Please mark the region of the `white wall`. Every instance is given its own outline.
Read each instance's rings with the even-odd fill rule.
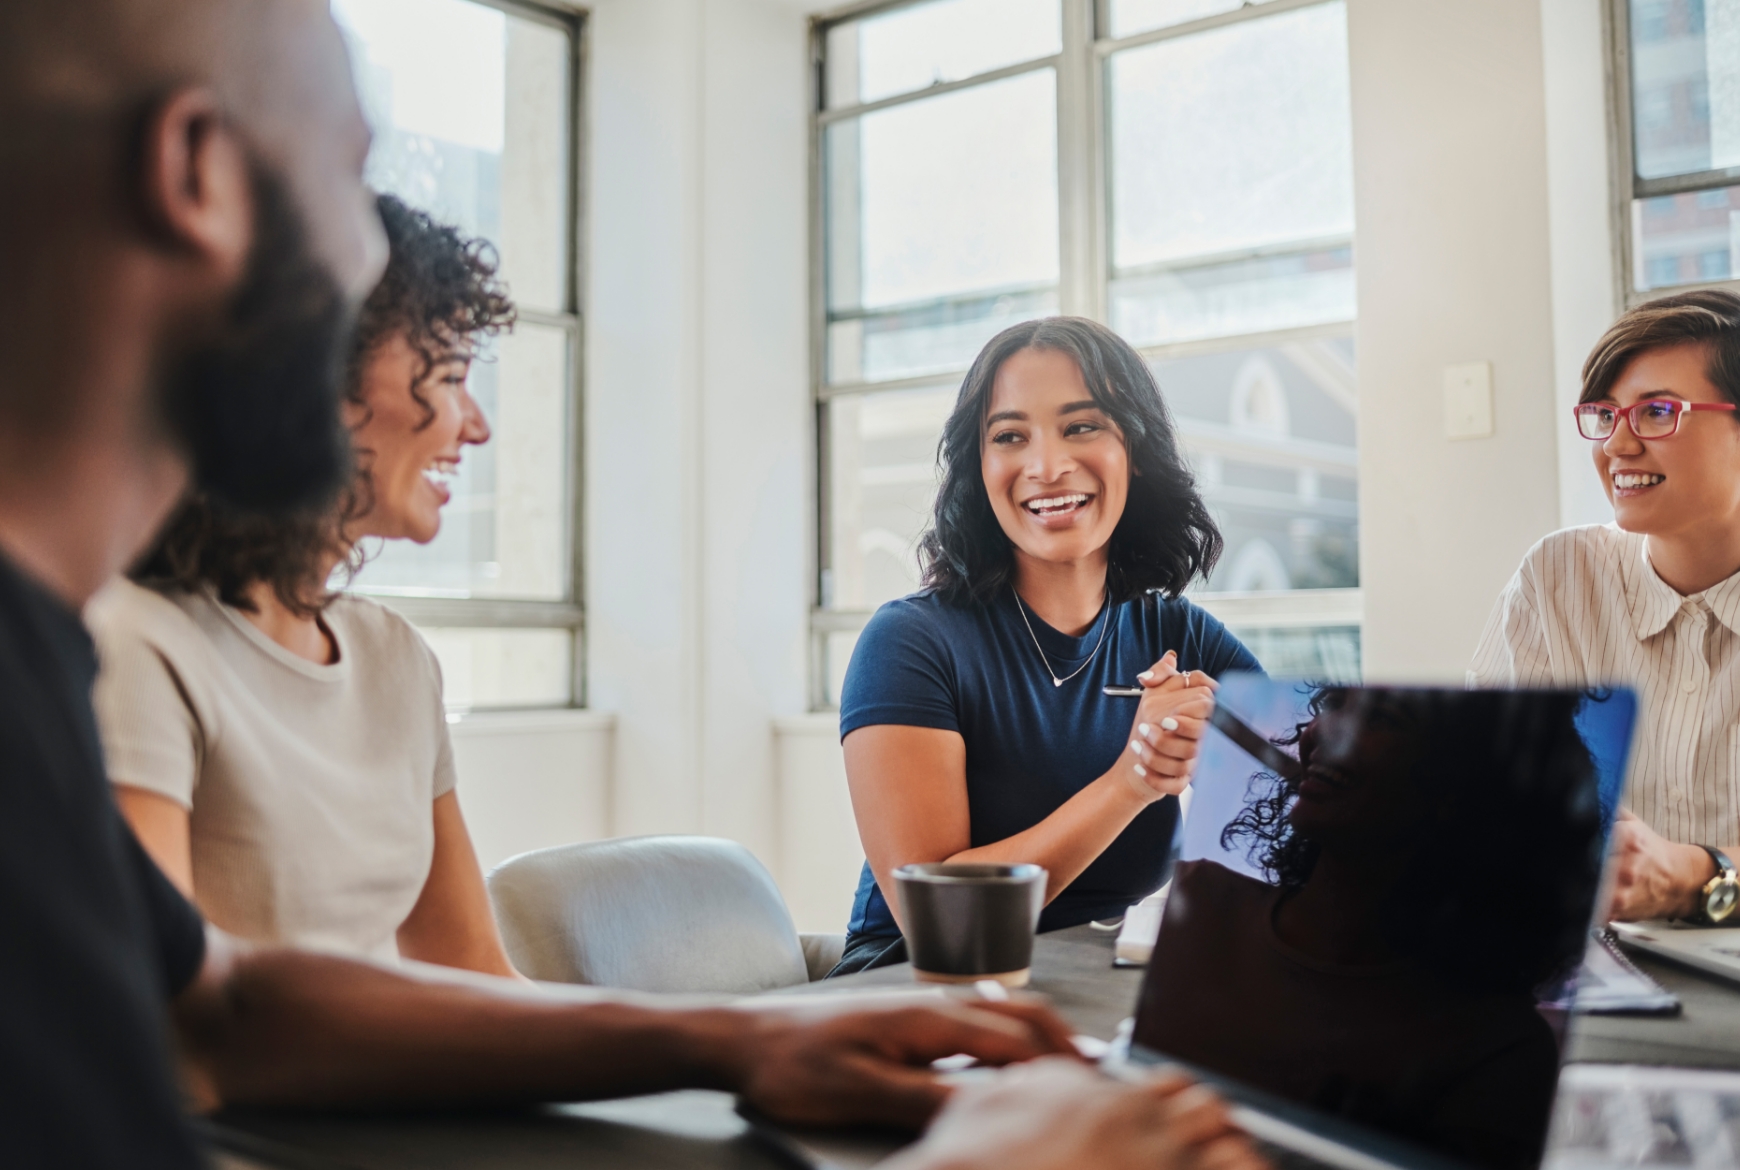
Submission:
[[[618,833],[702,832],[740,839],[778,873],[773,719],[804,711],[810,479],[807,361],[807,23],[797,8],[767,0],[599,0],[590,23],[591,223],[587,310],[588,671],[592,706],[617,713],[614,828]]]
[[[1614,208],[1610,179],[1607,73],[1600,0],[1541,0],[1555,355],[1561,526],[1610,522],[1613,511],[1592,468],[1589,446],[1567,421],[1580,393],[1582,363],[1591,348],[1622,308],[1612,240]]]
[[[1583,240],[1571,224],[1555,239],[1549,197],[1546,72],[1541,5],[1508,0],[1349,0],[1359,295],[1357,338],[1361,388],[1361,573],[1365,594],[1365,670],[1374,679],[1460,680],[1494,599],[1531,543],[1560,524],[1560,436],[1552,248],[1607,247],[1606,235]],[[1442,371],[1447,365],[1481,361],[1492,364],[1496,430],[1490,438],[1454,441],[1444,437]],[[1597,42],[1594,62],[1556,60],[1556,67],[1601,68]]]
[[[482,713],[470,715],[449,725],[460,780],[459,799],[480,861],[486,872],[515,854],[534,849],[609,836],[612,830],[610,777],[614,716],[588,711]]]

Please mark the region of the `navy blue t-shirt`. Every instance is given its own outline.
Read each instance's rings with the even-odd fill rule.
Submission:
[[[883,605],[864,628],[847,669],[841,700],[841,735],[872,725],[905,725],[956,731],[965,740],[971,843],[974,848],[1007,838],[1039,823],[1112,766],[1128,742],[1138,700],[1104,696],[1106,685],[1131,685],[1168,650],[1177,651],[1179,670],[1201,670],[1212,676],[1261,669],[1255,657],[1213,617],[1187,601],[1150,594],[1108,609],[1081,637],[1066,636],[1029,612],[1031,636],[1010,589],[985,606],[952,605],[925,591]],[[1177,799],[1169,797],[1149,805],[1043,912],[1038,929],[1049,930],[1116,916],[1163,883],[1177,821]],[[863,870],[848,929],[850,936],[897,936],[899,931],[867,863]],[[1033,642],[1036,637],[1060,678],[1094,657],[1080,675],[1055,687]]]

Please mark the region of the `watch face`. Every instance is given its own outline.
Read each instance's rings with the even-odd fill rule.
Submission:
[[[1710,922],[1721,922],[1728,918],[1740,903],[1740,883],[1727,881],[1718,883],[1715,888],[1707,893],[1705,901],[1705,913]]]

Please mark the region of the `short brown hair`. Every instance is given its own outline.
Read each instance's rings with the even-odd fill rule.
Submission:
[[[1740,296],[1720,289],[1701,289],[1651,300],[1625,313],[1608,329],[1591,352],[1583,368],[1580,403],[1607,399],[1615,382],[1634,358],[1647,351],[1685,344],[1703,344],[1707,353],[1706,377],[1726,399],[1740,406]]]

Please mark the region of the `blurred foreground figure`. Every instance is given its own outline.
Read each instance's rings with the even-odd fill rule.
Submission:
[[[734,1090],[773,1116],[816,1123],[860,1120],[919,1125],[946,1097],[927,1062],[963,1050],[1000,1064],[1066,1048],[1063,1025],[1039,1008],[903,1008],[847,1014],[823,1008],[678,1010],[642,1000],[559,1001],[546,995],[422,981],[370,964],[286,950],[251,950],[206,927],[124,828],[107,787],[88,696],[96,663],[77,611],[103,583],[132,560],[187,487],[261,513],[319,506],[349,475],[337,393],[351,314],[380,271],[384,242],[361,176],[369,142],[326,0],[6,0],[0,7],[0,317],[0,695],[0,1124],[8,1166],[191,1167],[202,1163],[183,1101],[370,1105],[577,1099],[699,1085]]]

